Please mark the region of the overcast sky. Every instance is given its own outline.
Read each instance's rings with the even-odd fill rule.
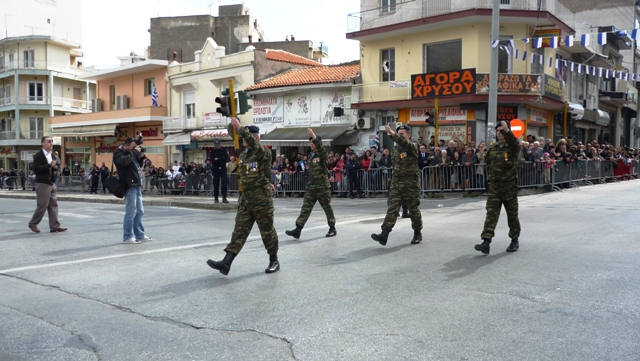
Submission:
[[[132,50],[140,55],[150,43],[150,18],[172,16],[210,14],[217,15],[218,5],[240,4],[244,3],[250,10],[251,16],[259,22],[265,34],[266,41],[283,41],[285,36],[293,34],[297,40],[312,40],[315,46],[322,42],[329,47],[329,60],[336,62],[344,62],[359,59],[359,42],[346,39],[347,25],[347,15],[359,11],[359,0],[180,0],[110,0],[106,1],[82,0],[83,23],[82,28],[83,36],[82,46],[84,54],[83,63],[88,66],[118,65],[117,56],[128,55]]]

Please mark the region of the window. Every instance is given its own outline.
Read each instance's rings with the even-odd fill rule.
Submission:
[[[427,44],[423,45],[423,69],[425,73],[431,73],[458,70],[462,69],[462,40],[458,40],[441,43]]]
[[[4,55],[2,54],[0,54],[0,69],[4,69],[5,67],[4,59]]]
[[[531,48],[531,53],[537,55],[535,61],[531,66],[531,74],[540,74],[544,73],[544,65],[540,63],[540,56],[544,56],[544,48],[533,48],[532,50]],[[530,58],[526,60],[530,60]]]
[[[9,56],[9,62],[8,66],[10,70],[13,70],[14,68],[14,53],[10,53]]]
[[[514,50],[511,46],[509,41],[512,37],[500,37],[499,45],[498,60],[498,73],[507,74],[513,72],[512,65],[512,55],[511,55]]]
[[[44,118],[42,117],[29,117],[30,137],[29,139],[41,139],[44,135]]]
[[[151,96],[153,92],[153,90],[155,83],[154,78],[149,78],[151,79],[145,79],[145,96]]]
[[[381,76],[383,82],[391,81],[395,81],[395,49],[387,49],[381,51],[381,60],[382,78]]]
[[[110,110],[115,110],[116,108],[116,93],[115,86],[111,85],[109,89],[110,103]]]
[[[383,14],[390,13],[394,13],[396,10],[396,0],[381,0],[381,13]]]
[[[28,85],[28,101],[31,102],[44,102],[44,83],[42,82],[29,82]]]
[[[4,89],[4,103],[7,105],[13,104],[13,102],[11,98],[11,87],[9,86],[5,86]]]
[[[195,110],[195,92],[193,91],[183,92],[184,115],[188,118],[194,118],[196,117]]]
[[[25,50],[23,53],[24,68],[34,68],[34,50]]]

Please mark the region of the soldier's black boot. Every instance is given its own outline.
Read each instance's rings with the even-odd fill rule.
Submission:
[[[292,237],[296,239],[299,239],[301,234],[302,227],[296,225],[296,228],[292,230],[287,230],[286,229],[285,234]]]
[[[265,273],[272,273],[277,272],[280,268],[279,262],[277,256],[278,255],[270,255],[270,261],[268,266],[265,270]]]
[[[229,203],[229,202],[226,197],[223,196],[223,198],[222,202],[225,203]]]
[[[484,239],[482,243],[483,244],[479,244],[475,245],[475,250],[482,252],[484,254],[489,254],[490,252],[490,245],[491,241],[486,239]]]
[[[408,210],[404,209],[403,208],[402,217],[403,218],[410,218],[410,214],[409,214]]]
[[[420,230],[414,230],[414,234],[413,238],[411,242],[411,244],[419,244],[422,240],[422,235]]]
[[[221,261],[214,261],[210,259],[206,262],[210,267],[219,271],[224,275],[228,275],[231,265],[236,256],[237,255],[230,252],[226,252],[226,254],[223,260]]]
[[[215,201],[213,202],[218,203],[219,203],[219,201],[218,197],[215,197]]]
[[[328,233],[327,232],[326,237],[332,237],[337,235],[337,230],[336,232],[335,226],[330,226]]]
[[[518,250],[519,248],[519,243],[518,238],[513,238],[509,246],[506,250],[506,252],[514,252]]]
[[[372,239],[380,243],[381,245],[386,246],[388,238],[390,231],[385,229],[382,229],[382,232],[379,234],[373,234],[371,235]]]

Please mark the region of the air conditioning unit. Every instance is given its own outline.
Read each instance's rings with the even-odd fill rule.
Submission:
[[[101,99],[97,98],[91,100],[92,110],[94,112],[99,112],[103,111],[103,103]]]
[[[128,97],[125,95],[119,95],[121,96],[117,96],[116,109],[119,110],[124,109],[128,109],[129,107]]]
[[[372,127],[375,123],[375,119],[369,118],[360,118],[357,120],[356,127],[358,129],[371,129]]]

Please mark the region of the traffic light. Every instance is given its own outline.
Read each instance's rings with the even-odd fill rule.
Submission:
[[[216,103],[220,104],[220,106],[216,109],[216,113],[219,113],[226,117],[230,117],[231,115],[231,109],[229,106],[229,97],[216,97]],[[224,92],[223,90],[222,95],[225,95],[225,90]],[[227,94],[228,96],[229,92],[227,89]]]
[[[334,113],[334,117],[340,117],[344,115],[344,108],[338,107],[334,107],[333,109]]]
[[[435,118],[429,113],[427,111],[425,122],[429,124],[431,126],[435,126],[435,122],[436,122]]]
[[[236,114],[243,114],[247,113],[251,108],[252,110],[252,106],[248,104],[248,100],[250,97],[247,93],[243,91],[236,92],[238,96],[239,110]]]

